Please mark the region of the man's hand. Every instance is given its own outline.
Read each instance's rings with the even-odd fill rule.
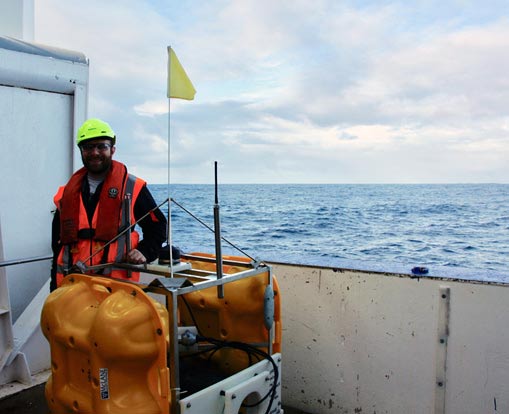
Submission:
[[[136,249],[132,249],[127,255],[127,260],[129,263],[140,264],[147,262],[145,257],[140,251]]]

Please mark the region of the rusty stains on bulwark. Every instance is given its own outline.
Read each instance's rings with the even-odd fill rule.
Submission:
[[[398,268],[396,271],[379,270],[366,268],[365,269],[346,267],[338,267],[318,265],[288,263],[276,261],[267,261],[266,263],[270,265],[278,265],[288,267],[308,268],[313,269],[313,273],[319,273],[315,270],[330,270],[334,273],[342,274],[349,273],[361,273],[365,276],[377,277],[381,276],[411,279],[419,282],[422,280],[436,280],[467,283],[472,284],[494,285],[499,286],[509,287],[509,277],[506,282],[504,280],[476,278],[471,275],[464,277],[457,273],[447,276],[436,274],[436,271],[423,275],[416,275],[411,273],[411,267],[407,272]]]

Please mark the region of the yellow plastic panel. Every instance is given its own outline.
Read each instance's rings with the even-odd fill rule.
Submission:
[[[265,289],[268,283],[268,271],[258,275],[238,280],[224,285],[224,299],[217,298],[217,287],[200,290],[184,295],[193,315],[194,321],[184,303],[179,302],[179,309],[182,325],[194,325],[195,320],[200,333],[204,336],[226,341],[235,341],[257,345],[268,342],[269,333],[264,324],[264,297]],[[226,348],[215,352],[212,358],[218,365],[223,372],[230,374],[236,373],[250,365],[247,355],[242,351]],[[281,352],[282,329],[281,316],[281,296],[276,278],[273,276],[274,304],[274,331],[273,352]],[[191,260],[193,269],[215,271],[215,263],[197,262]],[[229,274],[240,272],[247,269],[225,265],[222,272]],[[225,260],[243,261],[250,262],[247,258],[232,256],[224,256]],[[214,257],[213,255],[201,253],[191,253],[195,255]],[[259,346],[266,351],[266,347]]]
[[[52,364],[52,374],[46,385],[46,396],[51,412],[57,414],[71,413],[90,414],[169,414],[169,375],[166,358],[168,331],[168,317],[166,309],[136,286],[112,279],[75,274],[67,276],[62,286],[47,297],[41,316],[41,328],[50,344]]]

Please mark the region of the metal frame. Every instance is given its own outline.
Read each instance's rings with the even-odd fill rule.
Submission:
[[[255,262],[246,262],[230,260],[223,260],[223,264],[239,266],[247,269],[240,272],[229,274],[223,274],[221,278],[217,278],[217,273],[193,269],[184,262],[183,266],[141,265],[133,265],[122,263],[110,263],[87,268],[95,270],[111,266],[118,267],[147,274],[162,275],[172,279],[181,279],[182,283],[172,283],[165,286],[159,279],[155,279],[150,283],[126,281],[128,283],[133,283],[141,286],[145,292],[166,296],[166,306],[169,317],[169,338],[168,359],[167,363],[170,371],[171,413],[178,413],[180,400],[180,378],[179,359],[180,355],[178,337],[179,333],[178,320],[178,310],[177,301],[179,296],[213,287],[219,287],[243,279],[251,277],[267,272],[268,274],[267,285],[273,287],[273,276],[272,267],[263,263]],[[194,255],[182,255],[182,258],[207,263],[216,263],[216,259],[211,257]],[[272,355],[273,349],[272,343],[274,339],[274,326],[268,331],[268,344],[256,344],[267,348],[269,355]]]

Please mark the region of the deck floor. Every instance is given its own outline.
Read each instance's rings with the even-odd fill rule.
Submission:
[[[0,399],[0,413],[19,414],[47,414],[49,413],[44,394],[44,383],[25,389],[19,392]],[[297,409],[283,406],[284,414],[313,414]]]
[[[19,392],[0,399],[0,413],[21,414],[47,414],[49,413],[44,394],[44,383],[25,389]]]

